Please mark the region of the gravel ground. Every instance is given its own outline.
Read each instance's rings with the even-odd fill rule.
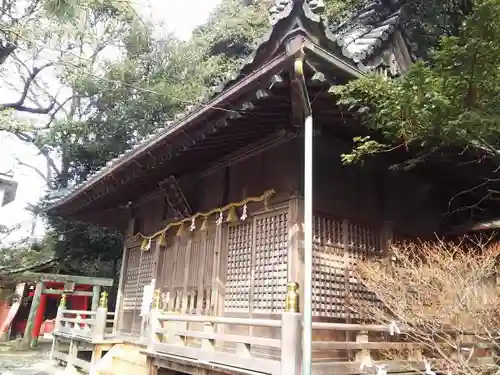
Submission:
[[[0,348],[0,375],[64,375],[64,367],[58,367],[49,359],[50,353],[50,346],[46,345],[42,345],[39,350],[31,351],[21,351],[13,349],[12,346],[2,345]]]

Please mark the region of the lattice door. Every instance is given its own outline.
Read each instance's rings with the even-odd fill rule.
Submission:
[[[283,311],[286,291],[288,257],[287,212],[280,212],[264,216],[255,218],[255,256],[253,286],[253,312],[258,313],[275,313]]]
[[[253,228],[253,223],[249,220],[248,222],[232,225],[227,228],[228,238],[227,244],[228,248],[226,290],[224,308],[225,312],[235,312],[244,313],[249,312],[249,300],[251,284],[252,258]]]
[[[153,243],[149,251],[140,251],[140,243],[134,242],[128,245],[126,269],[125,269],[123,307],[123,320],[120,328],[121,332],[140,333],[142,320],[140,313],[142,303],[144,286],[150,284],[153,277],[153,271],[155,244]]]

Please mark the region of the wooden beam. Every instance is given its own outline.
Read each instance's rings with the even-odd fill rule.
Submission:
[[[116,335],[118,331],[121,327],[123,314],[124,310],[123,308],[124,296],[124,292],[125,274],[127,271],[127,260],[129,255],[128,242],[127,240],[124,241],[123,252],[121,262],[119,278],[119,282],[117,292],[115,307],[115,312],[113,326],[113,334]],[[128,221],[128,226],[126,231],[126,235],[129,236],[133,234],[134,220],[132,219]]]
[[[43,292],[43,294],[51,294],[60,295],[64,294],[76,296],[92,296],[92,292],[87,291],[83,291],[67,292],[62,291],[64,290],[58,289],[44,289]]]
[[[198,177],[198,181],[204,178],[218,170],[234,163],[239,162],[259,154],[292,139],[297,135],[286,132],[286,130],[281,130],[246,146],[221,158],[216,162],[203,167],[192,174],[199,176]]]
[[[343,60],[332,54],[318,45],[308,40],[304,41],[304,49],[306,53],[306,57],[308,52],[312,54],[316,57],[334,66],[355,78],[359,78],[366,75],[363,71],[349,63]]]
[[[107,286],[108,287],[113,285],[113,279],[107,278],[102,278],[79,276],[71,275],[49,274],[30,272],[23,272],[22,274],[5,277],[8,279],[12,279],[17,281],[56,282],[63,282],[72,281],[76,284],[93,285]]]

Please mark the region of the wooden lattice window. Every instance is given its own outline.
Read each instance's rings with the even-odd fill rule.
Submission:
[[[225,312],[249,312],[249,300],[251,284],[252,258],[253,228],[253,222],[249,222],[228,226],[228,239],[227,276],[226,285],[225,308]]]
[[[149,251],[141,251],[139,242],[130,240],[127,244],[127,254],[125,260],[125,266],[123,286],[123,316],[119,326],[120,332],[137,333],[141,332],[141,323],[142,319],[140,315],[144,290],[144,286],[150,284],[153,277],[154,258],[154,254],[156,247],[153,242]]]
[[[344,244],[343,221],[322,217],[314,217],[313,285],[313,294],[312,303],[313,314],[317,316],[326,316],[340,318],[345,316],[344,300],[346,287],[345,282],[345,269]]]
[[[129,247],[127,253],[127,261],[125,270],[124,285],[124,291],[123,310],[132,310],[136,308],[138,277],[139,277],[140,259],[140,246],[137,244],[133,244],[135,245]]]
[[[348,295],[351,301],[356,300],[368,303],[379,303],[374,294],[369,291],[354,275],[352,269],[356,262],[362,258],[377,257],[381,255],[381,242],[379,230],[365,226],[346,220],[315,216],[314,221],[313,283],[313,315],[318,316],[325,316],[337,318],[358,318],[356,314],[345,306]]]
[[[124,285],[124,291],[123,310],[139,310],[141,307],[143,295],[143,290],[144,286],[150,284],[153,277],[154,253],[155,245],[152,243],[150,251],[140,251],[140,244],[134,243],[128,249],[128,257],[126,267]]]
[[[376,304],[380,303],[373,292],[370,292],[353,274],[352,267],[358,260],[381,256],[381,246],[380,231],[375,229],[364,226],[351,222],[346,221],[347,229],[347,243],[349,259],[349,283],[348,287],[350,299],[355,300],[362,301],[367,303]],[[358,314],[354,312],[350,312],[351,318],[358,318]]]
[[[252,313],[264,313],[269,314],[283,311],[286,291],[288,259],[287,211],[256,216],[247,220],[247,222],[231,225],[227,228],[227,243],[228,247],[225,305],[225,312]]]
[[[257,217],[255,220],[255,256],[253,286],[253,312],[260,313],[274,313],[282,311],[284,307],[287,279],[288,252],[287,233],[287,212],[283,212],[263,217]]]

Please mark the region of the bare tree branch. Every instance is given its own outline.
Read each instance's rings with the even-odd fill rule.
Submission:
[[[36,173],[46,182],[48,182],[47,179],[47,178],[38,168],[34,166],[24,162],[20,159],[17,157],[15,157],[16,161],[18,164],[26,167],[32,170]]]
[[[20,98],[15,102],[0,104],[0,110],[13,109],[19,111],[40,114],[46,114],[50,112],[53,108],[55,104],[53,100],[47,107],[41,108],[42,107],[34,108],[24,105],[31,85],[38,75],[41,72],[45,69],[56,64],[55,62],[49,62],[37,67],[32,70],[27,78],[24,83],[23,89]]]
[[[14,135],[19,139],[24,142],[25,142],[33,144],[46,159],[50,168],[54,171],[57,176],[61,173],[58,167],[57,167],[48,150],[43,148],[39,146],[35,143],[35,139],[31,136],[27,134],[19,132],[15,132]]]

